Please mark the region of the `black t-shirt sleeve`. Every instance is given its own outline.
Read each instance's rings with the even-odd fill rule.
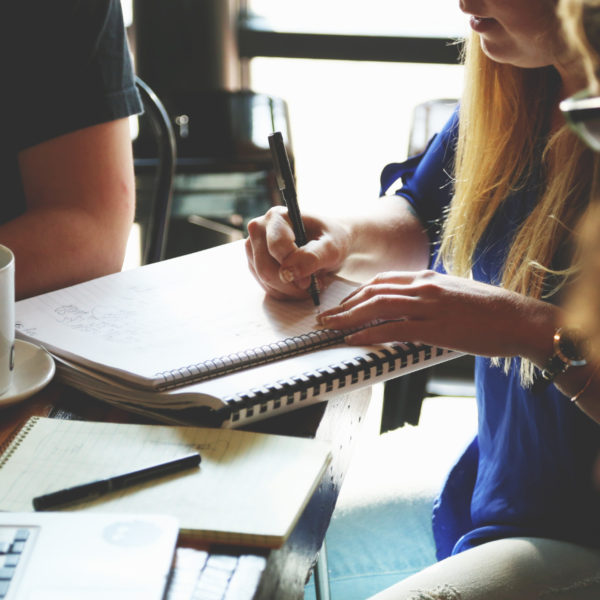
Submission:
[[[6,17],[1,27],[10,42],[10,54],[4,52],[1,61],[7,66],[4,90],[9,106],[12,147],[16,152],[70,132],[142,112],[142,105],[135,85],[130,54],[124,28],[120,0],[15,0],[3,3]]]

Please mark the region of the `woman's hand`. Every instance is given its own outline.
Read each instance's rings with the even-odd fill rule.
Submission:
[[[343,329],[364,325],[376,319],[390,322],[357,332],[347,337],[347,342],[354,345],[366,345],[396,341],[419,342],[482,356],[497,357],[522,356],[542,366],[552,354],[552,339],[561,310],[549,304],[494,286],[430,271],[413,272],[390,272],[381,274],[359,288],[338,306],[320,315],[320,323],[326,328]]]
[[[323,290],[326,284],[322,275],[339,269],[347,257],[350,250],[350,235],[347,228],[333,219],[326,221],[320,218],[308,215],[302,216],[309,242],[299,249],[295,243],[295,236],[286,208],[278,206],[271,209],[262,217],[255,219],[248,224],[249,236],[246,241],[246,251],[251,272],[266,292],[275,298],[283,300],[309,297],[307,289],[310,285],[310,277],[313,273],[317,274],[320,286]]]

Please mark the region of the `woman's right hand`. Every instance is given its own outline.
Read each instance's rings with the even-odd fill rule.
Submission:
[[[253,220],[248,225],[249,236],[246,241],[246,251],[250,269],[259,283],[268,294],[278,299],[297,299],[310,297],[307,290],[310,285],[310,276],[315,273],[322,289],[327,285],[322,275],[338,270],[342,266],[350,251],[351,236],[347,227],[334,219],[324,219],[307,214],[302,216],[309,242],[299,249],[296,244],[293,230],[286,207],[278,206],[271,209],[263,216]]]

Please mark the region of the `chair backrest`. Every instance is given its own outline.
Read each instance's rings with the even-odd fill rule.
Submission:
[[[408,156],[413,156],[424,151],[431,137],[442,129],[453,113],[458,103],[458,99],[436,99],[418,105],[414,108],[413,115],[413,120],[410,133]]]
[[[163,104],[152,90],[140,79],[136,76],[136,84],[143,102],[145,112],[157,142],[158,150],[158,163],[150,219],[143,246],[142,264],[150,264],[161,261],[164,257],[165,252],[172,199],[176,158],[176,145],[175,136],[172,124]]]
[[[381,428],[381,433],[396,429],[407,424],[418,425],[422,403],[429,390],[429,381],[433,374],[442,373],[444,379],[448,377],[448,372],[453,380],[459,360],[465,359],[468,363],[473,357],[462,357],[453,361],[411,373],[385,383]],[[423,152],[432,136],[440,132],[455,110],[458,103],[457,99],[436,99],[417,105],[414,109],[409,141],[408,156],[410,157]],[[466,372],[466,381],[465,386],[469,384],[469,367],[467,363]],[[449,390],[448,386],[444,387],[440,386],[438,381],[437,390]],[[464,387],[462,387],[458,393],[464,393]],[[459,375],[458,379],[462,382]]]

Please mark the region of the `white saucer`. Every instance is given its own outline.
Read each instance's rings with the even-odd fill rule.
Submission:
[[[24,400],[44,388],[51,380],[55,371],[55,364],[53,358],[43,349],[25,341],[15,340],[15,363],[12,384],[6,392],[0,395],[0,409]]]

